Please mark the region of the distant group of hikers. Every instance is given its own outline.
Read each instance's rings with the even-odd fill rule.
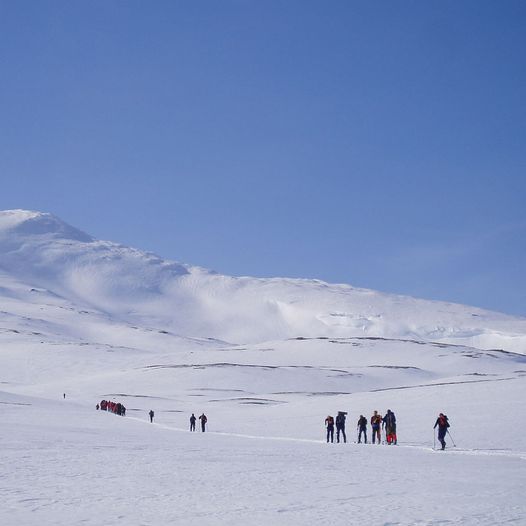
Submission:
[[[96,405],[96,409],[99,410],[108,411],[121,416],[125,416],[126,412],[126,407],[122,404],[117,402],[102,400],[100,403]]]
[[[372,431],[372,443],[381,443],[381,429],[385,430],[386,443],[389,445],[393,444],[397,445],[396,422],[396,415],[389,409],[383,418],[376,409],[370,420]],[[325,424],[327,435],[327,443],[334,443],[334,429],[336,425],[336,435],[337,443],[340,443],[340,435],[342,435],[344,443],[347,443],[345,429],[347,412],[339,411],[335,420],[330,414],[325,420]],[[360,415],[357,423],[358,439],[358,443],[362,443],[362,435],[365,443],[367,443],[367,430],[368,420],[364,415]]]
[[[388,445],[397,445],[397,431],[396,416],[389,408],[383,418],[376,409],[371,416],[370,421],[372,432],[372,444],[382,444],[382,430],[384,431],[385,437],[385,443]],[[335,420],[333,416],[329,415],[325,418],[326,438],[327,443],[334,443],[334,431],[336,427],[336,441],[340,444],[340,436],[345,444],[347,440],[345,428],[346,424],[347,412],[339,410]],[[445,414],[440,413],[434,425],[434,429],[438,428],[438,439],[441,445],[441,449],[444,450],[446,446],[445,435],[449,433],[448,429],[450,425],[448,418]],[[126,409],[124,405],[117,402],[103,400],[95,406],[97,410],[109,411],[122,416],[126,415]],[[369,422],[364,415],[360,415],[357,424],[358,438],[357,442],[362,444],[362,436],[366,445],[367,443],[367,427]],[[199,417],[202,432],[205,432],[208,419],[203,412]],[[197,418],[193,412],[190,417],[190,431],[195,433]],[[151,423],[153,423],[155,413],[151,409],[148,414]]]
[[[204,432],[206,431],[206,425],[208,420],[206,415],[203,412],[199,417],[199,418],[201,425],[201,431]],[[197,417],[196,419],[194,412],[190,417],[190,431],[194,433],[196,425]],[[154,410],[150,410],[149,412],[150,422],[153,423],[154,414]]]
[[[101,402],[96,404],[96,409],[99,410],[109,411],[122,416],[125,416],[126,412],[126,408],[123,404],[111,401],[102,400]],[[203,412],[199,417],[202,432],[206,432],[206,427],[208,420],[207,416]],[[190,431],[194,432],[196,428],[196,423],[197,419],[194,413],[190,417]],[[150,410],[148,414],[151,423],[153,423],[155,414],[154,410]]]
[[[385,443],[389,445],[397,445],[397,431],[396,416],[389,408],[383,418],[376,409],[370,419],[372,431],[372,443],[382,444],[382,429],[385,434]],[[330,414],[326,417],[325,422],[327,443],[334,443],[334,430],[336,426],[336,440],[339,444],[341,434],[344,444],[347,440],[345,429],[347,412],[339,411],[335,419]],[[442,447],[443,451],[446,445],[445,438],[447,432],[450,425],[447,416],[441,412],[434,425],[434,429],[438,427],[438,439]],[[361,414],[357,422],[358,443],[362,443],[362,437],[367,445],[367,433],[368,419]]]

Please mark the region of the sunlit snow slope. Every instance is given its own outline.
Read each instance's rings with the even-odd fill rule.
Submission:
[[[500,349],[522,353],[526,351],[526,319],[509,316],[472,307],[387,294],[345,285],[334,285],[315,280],[236,278],[162,259],[156,255],[110,242],[97,240],[49,214],[19,210],[0,212],[0,290],[4,320],[14,316],[23,316],[36,305],[47,304],[51,306],[88,312],[110,324],[120,323],[169,332],[182,337],[211,338],[233,343],[252,343],[296,337],[378,337],[450,343],[486,349]],[[71,319],[64,319],[64,326],[52,327],[56,320],[47,322],[43,311],[39,324],[48,324],[47,330],[66,335],[73,324],[75,332],[89,332],[89,326],[80,326]]]
[[[464,306],[391,295],[311,280],[234,278],[164,260],[152,254],[95,239],[48,214],[15,210],[0,213],[0,438],[3,471],[0,478],[0,524],[27,526],[116,525],[316,525],[330,516],[345,524],[438,524],[487,525],[524,522],[526,424],[521,415],[526,388],[526,320]],[[384,413],[389,407],[397,413],[398,447],[356,444],[356,423],[360,414]],[[326,415],[348,411],[347,444],[326,444],[324,422]],[[448,413],[452,426],[446,452],[435,451],[434,421],[439,411]],[[120,401],[127,407],[125,419],[94,408],[101,399]],[[187,420],[192,412],[208,414],[208,433],[189,433]],[[155,423],[148,423],[148,410],[155,409]]]

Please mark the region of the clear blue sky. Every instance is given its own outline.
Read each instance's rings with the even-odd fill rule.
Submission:
[[[159,255],[233,275],[308,277],[436,299],[452,300],[526,316],[526,2],[521,0],[491,1],[228,1],[50,1],[17,2],[0,0],[0,209],[25,208],[51,212],[90,234],[155,252]]]

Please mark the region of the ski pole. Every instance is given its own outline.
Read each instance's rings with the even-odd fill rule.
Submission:
[[[433,448],[435,451],[436,447],[436,439],[435,432],[433,429]]]
[[[453,444],[453,447],[456,447],[456,445],[452,436],[450,432],[449,433],[449,429],[447,429],[447,432],[451,439]]]

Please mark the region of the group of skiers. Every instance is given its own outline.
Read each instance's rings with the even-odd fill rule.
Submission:
[[[206,415],[203,412],[199,417],[199,418],[201,425],[201,431],[204,432],[206,431],[206,425],[208,420]],[[190,418],[190,430],[191,432],[195,432],[196,420],[197,420],[193,412]]]
[[[383,418],[376,409],[370,420],[372,431],[372,443],[381,443],[381,429],[385,430],[386,443],[389,445],[393,444],[397,445],[396,422],[396,415],[389,409]],[[347,412],[339,411],[336,420],[330,415],[325,419],[325,423],[327,434],[327,443],[334,443],[334,430],[335,424],[337,433],[336,436],[338,444],[340,441],[340,434],[342,435],[344,444],[346,442],[345,425]],[[364,415],[360,415],[357,423],[358,439],[358,443],[362,443],[362,435],[365,443],[367,443],[367,430],[368,420]]]
[[[206,415],[203,412],[199,417],[199,418],[201,425],[201,431],[204,432],[206,431],[206,425],[208,420]],[[197,418],[196,418],[194,412],[190,417],[190,431],[193,432],[195,431]],[[154,411],[150,410],[148,414],[149,414],[150,422],[153,423],[154,415]]]
[[[109,411],[124,417],[126,413],[126,407],[122,404],[117,402],[102,400],[101,402],[96,404],[96,409],[99,410]],[[207,417],[203,412],[199,417],[202,432],[206,432],[206,425],[208,421]],[[196,428],[196,423],[197,419],[194,413],[190,417],[190,431],[194,432]],[[148,414],[150,423],[153,423],[154,418],[155,414],[153,410],[150,410]]]
[[[376,409],[370,419],[372,434],[372,443],[382,444],[382,435],[381,431],[384,430],[385,436],[385,443],[389,445],[397,445],[396,415],[389,408],[383,418]],[[340,443],[340,435],[344,443],[348,442],[345,431],[347,412],[339,411],[338,412],[335,420],[333,416],[329,415],[325,418],[326,436],[327,443],[334,443],[334,431],[336,426],[336,443]],[[434,429],[438,428],[438,439],[441,445],[441,449],[444,450],[446,446],[445,437],[450,426],[448,418],[445,414],[440,413],[434,425]],[[126,412],[126,408],[122,403],[103,400],[95,405],[97,410],[108,411],[121,416],[125,416]],[[357,424],[358,438],[357,442],[362,443],[362,437],[367,445],[367,432],[368,420],[364,415],[360,415]],[[202,413],[199,417],[202,432],[206,432],[206,425],[208,421],[206,414]],[[197,419],[194,413],[190,417],[190,431],[195,432]],[[150,410],[148,414],[151,423],[153,423],[154,415],[154,411]]]
[[[125,416],[126,412],[126,408],[123,404],[111,401],[102,400],[100,403],[96,405],[96,409],[99,410],[109,411],[121,416]]]
[[[389,445],[397,445],[397,431],[396,416],[389,408],[383,418],[376,409],[370,419],[372,431],[372,443],[382,444],[382,438],[381,431],[384,430],[385,436],[385,443]],[[334,443],[334,429],[336,425],[336,437],[337,443],[340,443],[340,434],[346,444],[346,436],[345,429],[347,412],[339,411],[335,420],[330,414],[326,417],[325,422],[327,443]],[[441,449],[444,450],[446,446],[445,437],[450,426],[447,415],[440,413],[434,425],[434,429],[438,427],[438,439],[441,445]],[[358,439],[358,443],[362,443],[362,435],[365,443],[367,443],[367,432],[368,420],[364,415],[360,415],[357,423]]]

